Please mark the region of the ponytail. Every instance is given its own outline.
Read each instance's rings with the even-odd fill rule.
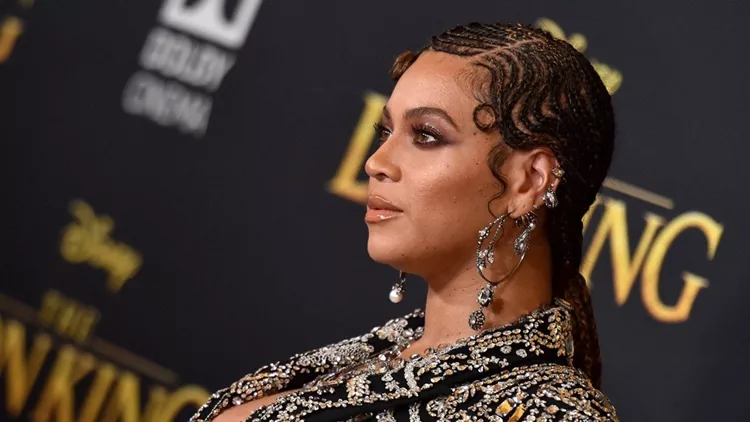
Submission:
[[[574,365],[586,374],[596,389],[601,388],[601,381],[602,369],[598,335],[590,292],[585,279],[579,272],[581,262],[583,234],[581,220],[572,218],[567,208],[574,205],[568,195],[563,195],[561,199],[559,206],[549,213],[548,235],[550,241],[553,270],[553,295],[567,301],[573,308]]]

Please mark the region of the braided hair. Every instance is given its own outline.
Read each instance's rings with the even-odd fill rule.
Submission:
[[[508,181],[498,172],[510,149],[529,150],[538,147],[548,147],[555,155],[566,175],[557,190],[559,205],[549,211],[546,225],[552,256],[552,291],[554,296],[564,299],[573,306],[574,334],[574,365],[585,373],[597,389],[601,384],[601,362],[597,331],[588,285],[579,270],[581,264],[583,235],[582,219],[594,201],[610,167],[614,146],[615,126],[611,98],[599,76],[586,58],[566,42],[555,38],[546,31],[523,25],[471,23],[453,28],[435,37],[420,51],[402,53],[396,60],[391,71],[392,78],[397,81],[422,52],[433,51],[471,58],[477,89],[476,95],[481,104],[474,110],[474,123],[481,130],[487,132],[498,130],[503,140],[491,150],[487,162],[494,176],[506,187]]]

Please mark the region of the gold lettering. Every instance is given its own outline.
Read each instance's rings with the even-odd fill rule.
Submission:
[[[171,394],[161,385],[151,386],[145,408],[141,414],[141,386],[139,378],[129,371],[119,372],[117,367],[108,362],[99,363],[91,354],[83,352],[70,345],[63,345],[59,350],[49,375],[43,386],[38,401],[30,412],[29,418],[30,422],[115,422],[171,422],[188,406],[198,406],[207,400],[209,392],[199,386],[191,385],[181,387]],[[0,319],[0,377],[5,377],[6,413],[13,418],[19,418],[24,410],[34,385],[39,379],[40,372],[53,345],[52,337],[43,333],[37,334],[27,356],[26,349],[26,328],[18,321]],[[88,375],[95,375],[84,397],[76,420],[76,404],[82,397],[76,397],[76,386],[82,383],[84,379],[91,379]],[[55,303],[65,303],[65,298],[55,292],[47,297],[45,309],[55,309]]]
[[[122,373],[107,403],[100,422],[113,422],[117,421],[126,422],[160,422],[168,420],[160,417],[164,412],[167,401],[167,391],[162,387],[155,387],[151,389],[148,402],[142,418],[140,414],[140,383],[138,378],[132,373],[127,371]]]
[[[21,20],[13,16],[8,16],[0,25],[0,63],[5,63],[11,55],[14,49],[17,40],[23,31],[24,24]]]
[[[606,88],[610,94],[614,94],[619,88],[622,83],[623,77],[621,72],[595,59],[591,59],[591,63],[595,70],[599,75]]]
[[[86,262],[93,267],[102,268],[109,273],[108,282],[108,288],[115,293],[120,290],[127,280],[131,279],[139,271],[142,261],[141,255],[125,244],[113,241],[109,237],[114,227],[114,222],[107,216],[98,217],[91,207],[83,201],[77,200],[71,203],[71,212],[77,220],[69,225],[64,230],[60,248],[61,256],[72,263],[81,263]]]
[[[561,27],[554,20],[547,18],[541,18],[537,20],[535,25],[539,28],[548,32],[555,38],[566,41],[574,47],[578,52],[584,53],[587,47],[587,38],[583,35],[579,33],[574,33],[569,36],[567,36]]]
[[[35,409],[30,417],[33,422],[46,422],[52,420],[53,412],[57,422],[73,422],[75,398],[74,386],[91,372],[95,365],[95,359],[91,354],[78,352],[73,346],[65,345],[59,351],[57,359]]]
[[[15,418],[19,416],[25,405],[42,366],[53,344],[49,335],[41,334],[36,336],[27,361],[25,348],[26,334],[24,326],[16,321],[10,320],[4,324],[0,318],[0,376],[5,368],[6,388],[6,412]]]
[[[386,97],[377,93],[369,92],[364,96],[365,106],[358,122],[346,152],[336,174],[329,183],[329,191],[335,194],[355,202],[364,203],[367,197],[367,182],[357,180],[358,175],[363,166],[375,135],[371,129],[373,124],[377,122],[387,101]]]
[[[45,324],[50,325],[55,321],[56,316],[57,316],[62,305],[62,295],[55,291],[49,291],[43,296],[42,303],[42,307],[40,313],[40,318]]]
[[[535,25],[539,28],[548,32],[554,37],[567,42],[572,45],[575,49],[581,53],[585,52],[588,45],[586,37],[579,33],[574,33],[567,36],[562,28],[554,20],[547,18],[541,18],[536,21]],[[612,95],[619,89],[623,79],[621,72],[595,59],[590,59],[593,68],[598,73],[608,92]]]
[[[82,343],[89,335],[92,331],[94,326],[99,319],[99,312],[95,309],[90,307],[83,312],[78,312],[78,322],[75,327],[77,328],[71,333],[71,337],[77,342]]]
[[[167,392],[165,388],[157,386],[150,390],[149,400],[146,407],[142,421],[145,422],[156,422],[171,421],[171,419],[162,418],[161,415],[164,411],[165,406],[167,402]]]
[[[597,195],[594,202],[584,216],[582,220],[582,232],[585,234],[592,217],[595,211],[601,204],[601,196]]]
[[[108,402],[103,414],[101,421],[104,422],[116,421],[129,422],[138,422],[140,409],[140,384],[138,378],[130,372],[124,372],[119,378],[116,386]]]
[[[78,422],[96,422],[103,403],[117,374],[115,366],[109,363],[105,363],[97,368],[96,376],[85,400],[82,407]]]
[[[660,274],[664,259],[672,244],[681,233],[690,228],[697,228],[704,234],[708,242],[707,258],[709,261],[713,259],[721,237],[723,233],[723,226],[707,215],[699,212],[689,212],[681,215],[672,221],[660,232],[644,265],[642,278],[642,299],[647,309],[655,319],[667,323],[674,323],[686,321],[699,291],[707,287],[708,283],[706,279],[688,272],[683,272],[684,287],[676,304],[672,306],[664,304],[659,296],[659,284]]]
[[[99,320],[99,313],[95,308],[81,304],[65,297],[57,291],[52,290],[46,293],[42,302],[42,308],[40,314],[42,320],[45,324],[54,328],[58,333],[70,337],[79,343],[84,341],[92,331],[94,324]]]
[[[181,410],[186,406],[191,405],[198,407],[207,400],[209,396],[209,392],[200,387],[191,385],[182,387],[173,393],[164,407],[164,409],[160,416],[159,421],[173,421]]]
[[[626,302],[636,278],[641,268],[652,241],[656,235],[657,231],[665,221],[657,215],[650,213],[645,213],[646,226],[640,238],[634,253],[631,258],[627,223],[626,204],[622,201],[606,197],[604,204],[604,212],[584,258],[581,270],[582,275],[591,283],[591,275],[605,242],[609,237],[609,243],[612,263],[615,298],[617,304],[621,305]]]

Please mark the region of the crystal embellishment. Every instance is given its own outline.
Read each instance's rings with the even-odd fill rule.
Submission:
[[[482,309],[475,311],[470,315],[469,320],[469,324],[472,329],[477,330],[481,329],[484,325],[485,321],[485,316]]]
[[[494,297],[494,293],[491,287],[487,286],[480,290],[477,300],[479,304],[483,307],[487,307],[491,304]]]
[[[543,199],[544,204],[549,208],[555,208],[558,204],[558,199],[555,193],[552,189],[553,188],[548,188],[544,195],[542,199]]]
[[[406,362],[398,355],[408,348],[403,331],[410,328],[417,337],[423,330],[420,320],[404,324],[405,318],[396,319],[371,333],[328,346],[323,354],[313,351],[292,357],[288,363],[268,365],[244,377],[229,389],[220,390],[190,418],[192,422],[208,422],[230,406],[247,402],[261,396],[268,396],[299,381],[310,381],[300,390],[281,397],[273,404],[250,418],[258,422],[286,420],[302,420],[313,412],[324,409],[346,408],[366,416],[350,418],[350,422],[375,419],[378,412],[386,412],[380,419],[391,422],[392,413],[367,406],[385,404],[390,408],[410,398],[418,397],[405,420],[458,420],[467,414],[462,411],[470,405],[476,420],[500,417],[507,420],[521,414],[523,420],[573,419],[585,414],[592,420],[617,421],[615,410],[603,395],[591,387],[590,381],[571,365],[560,364],[558,357],[567,356],[567,342],[572,339],[572,316],[565,306],[553,306],[537,310],[519,319],[510,326],[500,327],[461,339],[448,346],[438,345],[434,354],[416,355]],[[429,398],[438,386],[452,389],[446,395]],[[381,344],[381,338],[392,335],[397,344],[390,346]],[[466,384],[462,374],[484,374]],[[370,350],[362,360],[352,360],[350,352],[357,354]],[[484,314],[475,313],[471,321],[477,323],[484,319]],[[303,356],[308,357],[306,366],[299,363]],[[342,357],[340,365],[333,365],[337,356]],[[421,311],[407,317],[424,317]],[[313,374],[318,376],[312,380],[306,379]]]
[[[514,241],[514,252],[518,255],[523,255],[528,249],[529,242],[528,242],[530,231],[525,229]]]

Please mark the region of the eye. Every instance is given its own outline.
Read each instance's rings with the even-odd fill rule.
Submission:
[[[386,128],[383,124],[379,123],[377,123],[373,126],[377,138],[378,146],[382,145],[388,138],[391,134],[390,130]]]
[[[443,143],[441,135],[439,131],[432,126],[422,124],[424,125],[418,125],[413,127],[414,137],[414,142],[421,146],[435,146]]]

